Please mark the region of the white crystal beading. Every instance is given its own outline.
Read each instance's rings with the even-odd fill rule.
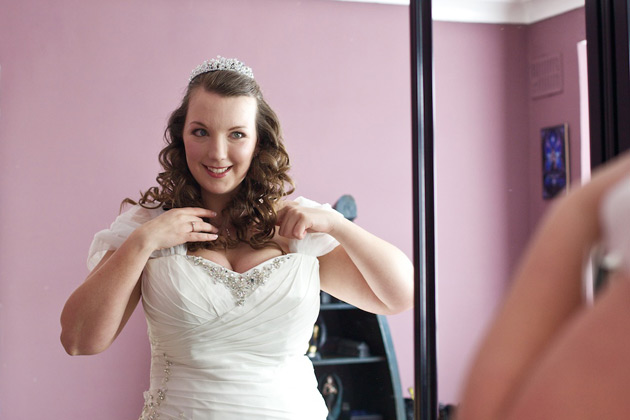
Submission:
[[[217,56],[217,58],[208,60],[205,61],[193,70],[189,79],[189,83],[197,76],[204,73],[221,70],[234,71],[253,79],[254,77],[252,69],[244,64],[244,63],[234,58],[228,58]]]
[[[245,301],[260,285],[264,284],[271,274],[276,270],[287,260],[291,258],[291,255],[286,255],[275,258],[260,268],[255,268],[245,273],[241,274],[234,272],[220,266],[211,264],[210,262],[202,257],[187,255],[186,257],[196,265],[201,267],[210,277],[216,283],[220,283],[227,287],[235,299],[237,304],[241,306],[244,305]]]
[[[162,379],[160,388],[156,390],[151,390],[144,392],[144,397],[145,401],[141,415],[139,420],[157,420],[161,418],[159,411],[161,406],[165,405],[167,390],[168,392],[167,383],[171,373],[170,369],[173,363],[167,357],[166,353],[163,354],[164,362],[164,375]],[[180,413],[178,419],[185,419],[184,413]]]

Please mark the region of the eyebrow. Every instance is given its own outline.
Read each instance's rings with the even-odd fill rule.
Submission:
[[[228,132],[229,131],[237,129],[246,129],[250,128],[246,125],[242,124],[238,125],[236,125],[232,127],[228,128]],[[205,127],[207,126],[202,122],[198,121],[194,120],[196,121],[190,121],[189,125],[190,124],[195,124]]]

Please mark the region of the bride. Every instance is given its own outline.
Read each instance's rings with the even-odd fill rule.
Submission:
[[[327,408],[318,390],[311,362],[305,354],[318,313],[320,289],[369,312],[392,315],[412,307],[412,264],[400,250],[357,226],[329,207],[301,197],[292,202],[285,198],[294,191],[289,172],[289,159],[282,141],[278,117],[265,101],[251,69],[238,60],[219,57],[203,63],[194,70],[181,105],[171,114],[165,134],[166,144],[159,157],[163,170],[157,177],[158,186],[148,189],[138,201],[124,200],[133,206],[117,217],[110,228],[97,233],[89,250],[88,265],[92,272],[68,299],[62,313],[62,345],[71,356],[101,353],[115,340],[141,299],[146,316],[152,356],[150,389],[146,393],[141,419],[326,419]]]

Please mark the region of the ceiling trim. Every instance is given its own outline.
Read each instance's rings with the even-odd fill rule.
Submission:
[[[585,0],[531,0],[527,6],[526,15],[527,20],[523,23],[533,23],[542,20],[585,6]]]
[[[487,23],[531,24],[569,11],[584,6],[586,0],[433,0],[433,19],[440,21]],[[337,0],[341,1],[349,1],[398,5],[409,5],[409,0]]]

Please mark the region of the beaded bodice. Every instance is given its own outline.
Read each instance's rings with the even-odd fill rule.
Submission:
[[[310,362],[305,355],[319,309],[319,264],[317,258],[302,254],[288,254],[269,260],[241,275],[200,257],[185,255],[177,255],[149,260],[142,278],[143,303],[152,347],[151,389],[145,396],[144,420],[158,412],[162,418],[189,419],[196,407],[210,405],[216,413],[234,409],[232,398],[223,395],[224,390],[235,386],[250,397],[239,396],[241,418],[292,418],[277,414],[267,417],[258,414],[271,404],[278,410],[296,414],[296,402],[304,398],[320,401]],[[299,398],[287,391],[287,387],[297,389],[306,385]],[[199,399],[190,401],[191,392]],[[216,392],[222,397],[216,401]],[[233,418],[226,415],[215,418]],[[251,413],[243,416],[242,410]]]
[[[291,258],[290,254],[266,261],[259,265],[244,273],[237,273],[202,257],[187,255],[187,258],[191,260],[194,264],[201,267],[209,276],[214,282],[223,284],[232,294],[238,305],[243,305],[246,298],[250,296],[254,291],[268,279],[272,272],[278,269],[282,263]]]

